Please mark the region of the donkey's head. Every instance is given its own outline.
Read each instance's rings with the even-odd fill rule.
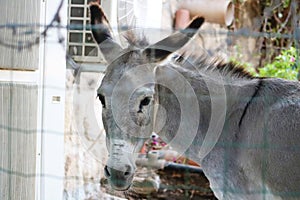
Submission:
[[[154,117],[154,111],[155,81],[154,68],[169,55],[184,45],[194,35],[195,31],[189,31],[198,28],[203,24],[204,18],[195,18],[186,30],[176,33],[153,45],[143,48],[131,47],[124,49],[116,43],[112,36],[108,22],[102,10],[98,4],[94,3],[90,5],[90,12],[93,37],[97,43],[108,64],[106,72],[102,82],[98,90],[98,96],[103,106],[102,117],[105,130],[107,135],[106,138],[107,147],[110,156],[105,170],[105,174],[113,189],[124,190],[130,188],[135,170],[135,153],[139,152],[145,140],[150,136],[153,131]]]

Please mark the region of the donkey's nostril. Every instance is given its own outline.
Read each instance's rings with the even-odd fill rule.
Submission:
[[[127,177],[131,175],[131,166],[130,165],[126,165],[126,169],[124,173],[124,176]]]
[[[111,175],[109,171],[107,166],[105,166],[104,169],[104,173],[107,178],[109,178]]]
[[[129,176],[130,174],[129,170],[128,172],[127,170],[124,174],[125,176]]]
[[[120,178],[124,178],[126,179],[132,176],[133,175],[132,168],[130,165],[125,165],[125,170],[123,167],[123,170],[119,170],[117,169],[111,168],[107,166],[104,167],[104,174],[106,178],[111,179],[115,179],[116,177]]]

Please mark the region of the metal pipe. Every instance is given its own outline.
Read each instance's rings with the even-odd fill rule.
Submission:
[[[165,166],[164,167],[165,170],[172,170],[184,172],[195,173],[203,173],[203,171],[200,167],[187,165],[183,164],[175,163],[171,162],[167,162]]]
[[[167,169],[174,170],[183,171],[191,173],[203,173],[202,169],[200,167],[187,165],[183,164],[176,163],[172,162],[168,162],[164,159],[159,159],[159,152],[157,151],[150,151],[147,158],[139,158],[136,160],[136,164],[137,166],[148,167],[154,169],[164,169],[169,170]]]

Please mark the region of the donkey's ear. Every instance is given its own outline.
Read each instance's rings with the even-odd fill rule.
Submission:
[[[152,59],[157,60],[162,60],[166,58],[169,55],[179,49],[187,43],[195,34],[202,25],[204,22],[204,18],[202,17],[195,17],[190,23],[188,27],[175,33],[164,39],[148,47],[144,50],[144,54],[145,54]]]
[[[99,4],[92,2],[89,7],[90,11],[90,20],[92,33],[94,40],[98,43],[100,50],[104,56],[107,62],[111,62],[119,55],[122,50],[122,48],[114,41],[112,36],[112,32],[110,28],[108,20]]]

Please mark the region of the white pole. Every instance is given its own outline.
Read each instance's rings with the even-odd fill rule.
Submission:
[[[41,200],[59,200],[63,199],[64,181],[64,113],[65,91],[66,59],[65,61],[66,50],[58,42],[57,29],[53,28],[48,30],[46,41],[44,45],[44,50],[43,65],[41,66],[42,76],[42,100],[41,105],[43,109],[41,115],[42,115],[41,134],[41,166],[40,197]],[[45,23],[48,25],[53,18],[61,1],[60,0],[45,1]],[[67,1],[64,1],[64,4],[60,11],[59,15],[61,18],[62,25],[67,25]],[[67,30],[62,28],[61,31],[62,35],[66,40],[67,36]]]

